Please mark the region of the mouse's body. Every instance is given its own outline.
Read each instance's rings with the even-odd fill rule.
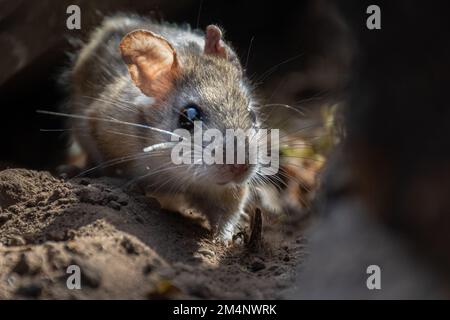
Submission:
[[[206,128],[215,128],[224,133],[226,129],[250,129],[255,126],[255,116],[252,110],[254,102],[250,88],[243,76],[242,68],[233,50],[222,41],[220,29],[210,25],[205,33],[167,24],[159,24],[145,18],[129,16],[109,18],[95,31],[76,57],[68,78],[71,94],[67,106],[69,113],[82,116],[71,121],[73,139],[81,148],[85,156],[84,167],[101,166],[118,170],[131,179],[144,183],[164,208],[180,211],[187,209],[198,210],[207,216],[216,235],[226,239],[230,238],[235,223],[242,211],[248,194],[248,182],[255,174],[255,166],[247,164],[223,165],[174,165],[171,161],[170,149],[143,152],[146,147],[170,141],[170,135],[145,128],[149,126],[172,132],[177,128],[189,126],[184,120],[202,120]]]

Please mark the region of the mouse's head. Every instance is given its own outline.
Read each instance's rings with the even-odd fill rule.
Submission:
[[[225,164],[200,162],[184,168],[182,175],[186,176],[186,169],[191,170],[193,181],[202,183],[210,182],[222,185],[229,183],[239,184],[244,182],[255,172],[255,165],[248,162],[248,151],[242,164],[234,154],[231,162],[225,153],[230,151],[226,145],[234,144],[234,153],[237,151],[236,138],[226,135],[228,129],[246,131],[257,127],[257,118],[250,86],[246,83],[241,66],[236,55],[222,39],[222,33],[218,27],[212,25],[207,27],[203,47],[198,42],[186,40],[181,44],[172,44],[161,36],[145,30],[136,30],[126,35],[122,40],[120,47],[124,61],[127,65],[132,79],[137,87],[147,96],[153,98],[155,102],[148,106],[147,121],[150,125],[159,127],[165,130],[174,131],[182,128],[193,134],[195,121],[201,121],[203,130],[214,129],[222,134],[223,160]],[[201,150],[211,143],[202,142]],[[197,150],[191,154],[193,162],[198,148],[193,148]],[[170,174],[175,174],[175,169]],[[248,140],[246,145],[248,150]]]

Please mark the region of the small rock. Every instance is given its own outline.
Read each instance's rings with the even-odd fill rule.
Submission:
[[[132,254],[136,255],[139,253],[138,250],[136,246],[129,238],[125,237],[124,237],[121,243],[122,247],[124,247],[126,251],[128,254]]]
[[[12,215],[10,214],[6,214],[6,213],[4,214],[0,214],[0,226],[4,225],[4,224],[12,218]]]
[[[277,276],[284,274],[286,272],[285,268],[282,268],[280,267],[275,270],[274,271],[274,275]]]
[[[80,248],[75,241],[69,241],[64,247],[66,250],[72,253],[78,253],[80,250]]]
[[[124,194],[120,194],[117,200],[118,203],[124,206],[128,205],[128,197]]]
[[[32,298],[37,298],[41,295],[42,291],[42,285],[38,283],[31,283],[29,284],[20,286],[17,290],[16,292],[19,296],[20,295]]]
[[[55,189],[47,200],[47,203],[51,203],[57,200],[61,197],[61,195],[58,189]]]
[[[121,205],[118,202],[114,201],[110,201],[108,204],[109,207],[115,210],[119,210],[121,209]]]
[[[10,205],[12,206],[8,207],[8,211],[9,211],[15,214],[19,214],[21,212],[22,208],[18,205]]]
[[[205,248],[201,248],[203,249],[198,250],[198,253],[204,256],[211,258],[215,257],[215,253],[211,250]]]
[[[85,179],[80,179],[79,182],[79,184],[86,186],[88,186],[90,184],[89,180]]]
[[[275,271],[279,268],[278,267],[277,265],[274,265],[272,266],[267,270],[271,271]]]
[[[67,198],[61,198],[57,200],[57,204],[60,205],[64,205],[69,204],[73,201],[71,199]],[[60,207],[63,208],[63,206]]]
[[[157,210],[161,209],[161,206],[157,199],[154,198],[149,196],[140,196],[142,197],[137,197],[136,200],[140,201],[150,208]]]
[[[47,239],[53,241],[63,241],[67,240],[67,235],[65,231],[66,230],[51,230],[53,231],[49,231],[47,235]]]
[[[36,261],[33,261],[23,253],[20,257],[19,260],[13,268],[12,271],[20,275],[31,274],[37,274],[40,268],[39,265]]]
[[[154,269],[154,266],[150,264],[146,264],[143,269],[143,274],[146,275],[150,274]]]
[[[61,179],[66,180],[70,178],[74,177],[79,174],[81,170],[77,167],[74,165],[59,165],[56,169],[56,175]]]
[[[7,239],[7,245],[10,246],[21,246],[26,245],[26,242],[23,237],[17,235],[13,235]]]
[[[119,200],[119,196],[116,194],[110,193],[112,194],[108,194],[107,199],[110,201],[117,201]]]
[[[80,201],[80,202],[94,204],[101,204],[103,200],[103,196],[98,188],[92,185],[89,185],[89,186],[79,189],[76,193]]]
[[[255,258],[252,262],[250,266],[251,271],[256,272],[265,269],[266,267],[265,263],[260,259],[259,258]]]

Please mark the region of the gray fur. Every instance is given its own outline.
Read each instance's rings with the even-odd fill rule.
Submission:
[[[194,103],[201,107],[205,114],[204,125],[209,128],[215,128],[225,132],[225,129],[250,129],[254,125],[248,111],[254,104],[251,90],[243,76],[241,65],[236,63],[236,54],[228,47],[232,58],[228,59],[203,54],[204,42],[204,34],[185,27],[181,28],[174,25],[155,23],[145,18],[133,16],[119,16],[105,19],[103,23],[92,35],[89,41],[79,53],[69,73],[70,99],[68,105],[70,113],[105,119],[116,119],[127,122],[148,125],[171,131],[177,128],[180,109],[190,103]],[[221,186],[214,183],[214,175],[219,174],[214,166],[195,168],[179,167],[171,166],[170,151],[159,151],[152,155],[143,155],[143,149],[147,146],[171,140],[169,136],[142,128],[114,123],[92,120],[76,119],[71,122],[74,132],[74,139],[87,154],[90,164],[97,165],[112,160],[139,154],[140,159],[123,161],[119,167],[127,177],[145,182],[151,193],[166,202],[167,198],[180,200],[171,201],[171,209],[182,211],[186,207],[199,210],[209,216],[212,227],[222,235],[230,221],[235,221],[242,210],[247,193],[246,183]],[[151,97],[146,97],[134,84],[129,76],[127,66],[122,60],[119,49],[120,41],[127,33],[137,29],[144,29],[160,35],[170,42],[175,49],[182,68],[181,74],[170,93],[159,106],[153,106]]]

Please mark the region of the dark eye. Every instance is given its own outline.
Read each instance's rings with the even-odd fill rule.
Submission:
[[[194,128],[194,121],[203,121],[203,117],[201,109],[196,105],[192,104],[181,109],[179,120],[180,129],[181,128],[191,130]]]

